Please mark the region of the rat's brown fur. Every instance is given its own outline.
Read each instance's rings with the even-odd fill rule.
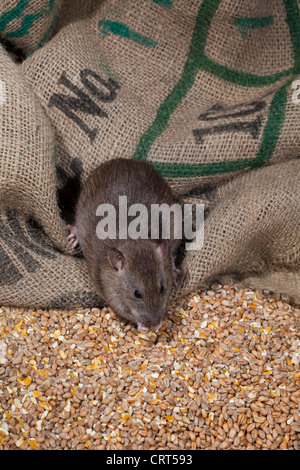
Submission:
[[[145,162],[119,158],[103,163],[92,172],[85,184],[79,198],[76,211],[76,229],[80,246],[87,263],[90,275],[101,297],[121,316],[132,321],[151,327],[158,327],[169,300],[173,284],[174,252],[178,244],[178,240],[145,240],[141,239],[133,240],[129,238],[125,240],[99,239],[96,233],[96,228],[99,218],[96,214],[96,209],[100,204],[111,203],[116,209],[118,222],[118,212],[119,196],[127,196],[128,207],[136,203],[145,204],[150,215],[151,204],[174,204],[176,201],[167,182],[155,171],[151,165]],[[133,295],[135,290],[139,291],[143,298],[137,298]],[[117,237],[119,227],[117,223]]]

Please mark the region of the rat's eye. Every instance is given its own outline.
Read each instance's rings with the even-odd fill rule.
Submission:
[[[163,285],[161,285],[160,290],[160,295],[163,295],[165,291],[165,289]]]
[[[143,298],[142,297],[141,293],[137,290],[136,291],[135,289],[134,294],[135,297],[141,299],[139,298]]]

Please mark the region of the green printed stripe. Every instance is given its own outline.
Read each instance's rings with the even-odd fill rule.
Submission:
[[[210,163],[189,164],[179,163],[169,163],[155,162],[151,161],[151,165],[158,171],[160,175],[166,178],[185,178],[192,177],[209,176],[221,173],[241,170],[249,167],[251,163],[251,159],[246,160],[236,161],[226,161]]]
[[[43,9],[36,13],[32,14],[25,15],[23,19],[20,27],[16,30],[5,34],[4,36],[7,38],[22,37],[28,34],[30,29],[33,25],[35,21],[47,14],[52,10],[55,5],[55,0],[49,0],[48,6],[49,10]],[[18,4],[12,9],[4,13],[0,17],[0,32],[4,31],[9,23],[15,19],[21,17],[29,4],[31,0],[19,0]]]
[[[151,162],[153,166],[163,177],[176,178],[209,176],[221,173],[237,171],[248,168],[253,168],[258,167],[266,163],[271,157],[276,146],[284,120],[285,114],[285,109],[287,101],[288,88],[291,82],[289,81],[276,92],[270,106],[269,115],[262,139],[261,145],[255,158],[250,159],[236,160],[217,162],[192,164]]]
[[[242,36],[244,39],[247,35],[247,29],[254,29],[264,27],[270,25],[274,23],[274,19],[273,16],[269,16],[265,17],[250,17],[252,18],[246,17],[236,18],[234,22]]]
[[[292,81],[289,81],[276,92],[270,106],[269,117],[265,129],[260,147],[256,157],[252,160],[251,167],[255,167],[260,166],[266,163],[271,157],[276,147],[285,118],[285,110],[287,101],[288,89]]]
[[[300,74],[300,20],[299,9],[298,5],[297,0],[284,0],[285,7],[286,13],[286,20],[290,30],[290,34],[293,48],[294,60],[294,71],[293,69],[294,74]]]
[[[134,31],[130,29],[124,24],[113,21],[105,20],[99,20],[99,26],[101,29],[102,37],[106,37],[108,34],[110,32],[116,35],[120,36],[138,43],[151,48],[156,46],[156,41],[155,41],[144,36],[139,33]]]
[[[202,61],[202,65],[201,69],[218,77],[224,80],[241,86],[250,87],[260,87],[272,84],[283,78],[292,74],[294,69],[293,68],[289,69],[273,74],[264,76],[260,76],[242,72],[231,69],[218,63],[212,59],[206,56],[203,56]]]
[[[5,30],[5,29],[10,22],[16,18],[19,18],[27,7],[30,1],[31,0],[20,0],[16,6],[12,9],[4,13],[0,16],[0,32]]]
[[[173,2],[170,0],[152,0],[153,2],[166,8],[171,8],[173,6]]]
[[[28,34],[30,29],[36,20],[37,20],[45,14],[45,10],[41,10],[41,11],[35,14],[26,15],[23,19],[22,23],[19,29],[5,34],[5,38],[22,37]]]
[[[219,5],[220,0],[204,0],[199,10],[187,60],[184,67],[182,75],[178,82],[166,99],[158,109],[155,120],[142,137],[132,158],[137,159],[146,160],[149,151],[153,143],[156,139],[166,128],[172,114],[186,95],[194,83],[195,78],[198,71],[201,59],[203,55],[206,42],[211,22],[214,15]]]

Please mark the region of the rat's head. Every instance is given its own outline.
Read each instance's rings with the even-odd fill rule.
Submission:
[[[121,249],[109,248],[108,253],[109,270],[106,270],[101,282],[104,293],[105,291],[107,301],[114,310],[120,315],[138,324],[139,331],[146,331],[150,328],[157,329],[160,327],[161,321],[169,300],[172,289],[173,280],[172,275],[172,259],[166,239],[159,244],[149,240],[136,240],[130,242]]]

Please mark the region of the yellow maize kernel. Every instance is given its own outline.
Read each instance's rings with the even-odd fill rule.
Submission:
[[[173,422],[174,418],[173,416],[168,415],[165,417],[167,421],[172,422]]]
[[[27,376],[22,382],[25,386],[29,386],[32,380],[31,377]]]

